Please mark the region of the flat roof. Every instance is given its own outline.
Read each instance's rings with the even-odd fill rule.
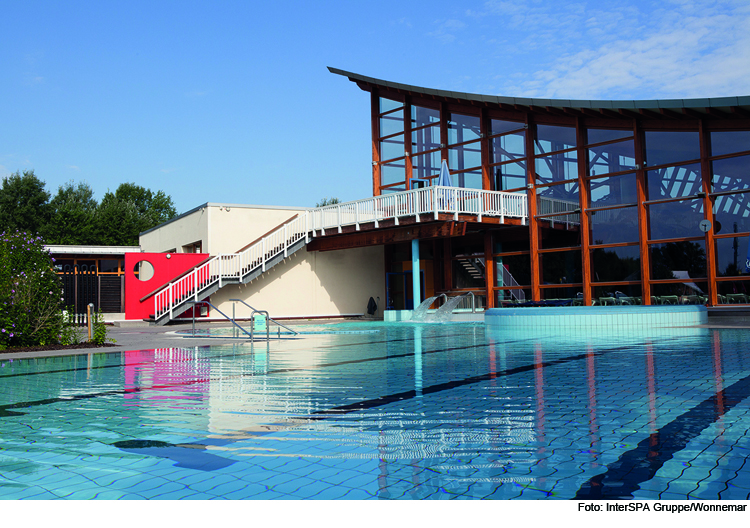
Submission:
[[[44,246],[50,253],[59,255],[64,254],[105,255],[121,255],[126,253],[141,252],[140,246],[112,246],[90,245],[46,245]]]
[[[589,110],[599,111],[603,110],[622,111],[629,117],[641,110],[659,113],[661,110],[670,111],[686,117],[698,117],[692,113],[713,117],[737,117],[746,118],[750,117],[750,96],[744,96],[713,98],[648,100],[590,100],[556,99],[509,97],[450,91],[420,87],[378,79],[331,67],[327,67],[330,72],[347,78],[366,91],[370,91],[367,87],[383,87],[397,92],[421,95],[430,98],[438,98],[463,102],[492,104],[515,109],[524,108],[528,110],[554,108],[554,109]]]

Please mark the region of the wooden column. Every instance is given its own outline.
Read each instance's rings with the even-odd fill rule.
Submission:
[[[639,239],[640,261],[642,292],[642,301],[643,305],[651,305],[650,279],[650,264],[648,240],[650,231],[647,206],[643,202],[647,200],[647,182],[645,162],[645,150],[644,135],[637,121],[638,120],[634,120],[634,138],[635,158],[637,166],[636,174],[639,229]]]
[[[380,190],[381,184],[380,154],[379,143],[380,132],[379,121],[379,93],[376,87],[371,90],[371,118],[372,140],[372,154],[373,176],[373,196],[377,196],[381,194]]]
[[[413,173],[413,168],[411,156],[412,152],[411,121],[411,97],[407,94],[404,99],[404,143],[405,165],[405,190],[410,190],[410,183]]]
[[[531,285],[532,301],[541,301],[540,283],[541,281],[540,274],[541,271],[539,249],[539,226],[535,217],[537,213],[537,209],[535,185],[534,135],[533,124],[530,114],[527,114],[526,122],[527,126],[525,141],[526,149],[527,177],[527,196],[530,236],[530,251]]]
[[[490,164],[491,162],[490,157],[489,138],[490,120],[487,115],[486,109],[482,108],[480,111],[480,122],[481,140],[480,139],[481,150],[482,189],[486,190],[494,190],[492,186]]]
[[[492,238],[492,232],[488,230],[484,232],[485,273],[487,302],[486,308],[495,308],[495,297],[494,293],[495,281],[495,268],[493,255]]]
[[[698,125],[700,140],[702,188],[704,194],[703,201],[704,210],[705,214],[704,218],[711,222],[711,228],[705,234],[705,244],[708,286],[709,306],[716,306],[718,302],[717,266],[714,233],[715,235],[715,221],[713,213],[713,202],[710,195],[712,188],[712,176],[709,158],[711,154],[710,149],[710,137],[704,126],[704,121],[700,118]]]
[[[580,116],[576,120],[576,134],[578,165],[578,174],[579,196],[580,218],[579,230],[581,238],[581,247],[583,292],[584,306],[592,306],[591,270],[590,239],[590,217],[586,212],[589,206],[588,186],[586,181],[587,171],[587,158],[585,145],[587,144],[586,135],[582,128],[582,122]]]

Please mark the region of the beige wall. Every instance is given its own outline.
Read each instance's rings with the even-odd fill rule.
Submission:
[[[140,236],[140,245],[144,252],[163,252],[175,248],[178,253],[183,251],[183,247],[198,241],[202,241],[202,252],[214,255],[222,253],[234,253],[295,215],[305,210],[300,208],[292,208],[252,206],[229,204],[214,204],[210,203],[177,219]]]
[[[384,246],[323,252],[309,252],[304,247],[248,285],[228,285],[211,296],[211,302],[230,317],[233,303],[228,299],[239,298],[259,309],[268,311],[271,317],[322,317],[361,314],[365,313],[369,297],[380,298],[378,315],[382,315],[385,293]],[[214,204],[210,203],[139,237],[142,250],[146,252],[162,252],[174,248],[181,253],[184,246],[201,240],[204,253],[214,254],[236,252],[305,209],[291,208]],[[250,317],[252,310],[237,302],[235,315],[240,318]]]
[[[378,315],[382,315],[385,293],[384,246],[372,247],[323,252],[308,252],[305,247],[257,279],[247,285],[229,285],[211,296],[212,303],[228,315],[232,315],[232,297],[241,299],[258,309],[268,311],[271,317],[317,317],[362,314],[366,312],[369,297],[380,298]],[[251,310],[238,302],[235,307],[237,318],[243,318],[251,316]]]

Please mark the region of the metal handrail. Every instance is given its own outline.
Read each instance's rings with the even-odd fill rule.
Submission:
[[[265,312],[268,320],[273,322],[278,326],[283,328],[291,332],[295,335],[299,335],[299,333],[269,317],[268,312]],[[239,302],[243,304],[255,312],[261,312],[246,302],[240,299],[230,299],[230,301],[235,301]]]
[[[252,341],[253,337],[252,332],[249,333],[231,318],[225,314],[214,305],[208,301],[189,301],[187,302],[194,305],[202,304],[206,304],[210,306],[228,320],[235,326],[241,330],[249,336]],[[195,337],[195,309],[193,309],[192,320],[192,336]]]
[[[254,326],[255,320],[254,318],[256,313],[265,314],[266,318],[266,331],[267,333],[266,340],[270,342],[270,330],[268,322],[270,318],[268,312],[264,310],[254,310],[251,314],[251,320],[252,324],[251,329],[251,340],[254,332]]]

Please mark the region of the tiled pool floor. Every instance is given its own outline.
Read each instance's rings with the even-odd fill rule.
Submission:
[[[546,336],[501,334],[474,323],[441,325],[350,323],[337,328],[378,330],[368,333],[317,335],[265,344],[162,349],[29,360],[0,360],[0,498],[207,499],[211,498],[410,499],[435,498],[560,499],[580,498],[747,499],[750,494],[750,349],[745,330],[663,329],[650,334]]]

